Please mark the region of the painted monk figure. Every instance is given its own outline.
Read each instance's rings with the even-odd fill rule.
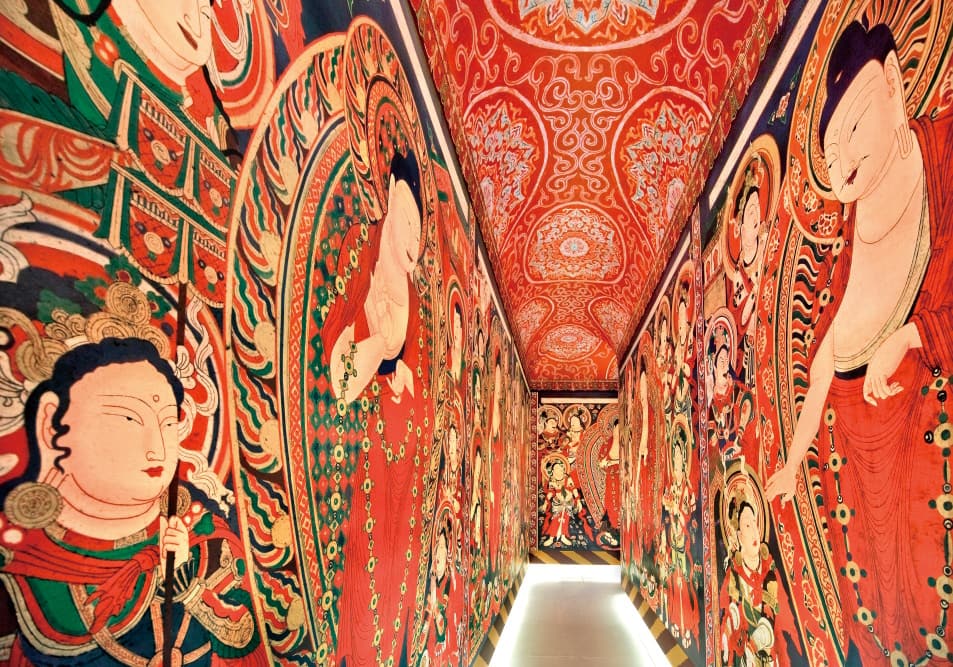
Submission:
[[[845,29],[832,50],[820,130],[832,189],[838,200],[850,205],[844,238],[849,239],[832,288],[840,305],[812,360],[809,387],[784,467],[768,481],[768,497],[792,497],[801,463],[818,431],[824,506],[849,645],[848,662],[909,664],[932,657],[950,660],[943,636],[951,631],[945,606],[950,602],[949,574],[953,556],[944,546],[951,536],[949,480],[949,428],[946,424],[946,380],[953,369],[953,327],[949,228],[953,190],[948,174],[953,152],[949,118],[907,120],[901,70],[892,33],[884,24],[867,29],[856,21]]]

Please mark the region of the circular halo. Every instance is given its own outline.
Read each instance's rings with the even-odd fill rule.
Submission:
[[[588,409],[581,404],[573,404],[564,409],[563,414],[564,425],[568,428],[571,423],[571,416],[578,416],[582,425],[583,429],[588,428],[591,423],[591,416]]]
[[[389,186],[390,160],[397,151],[406,154],[412,150],[419,166],[422,210],[419,257],[425,247],[434,214],[436,186],[428,148],[414,100],[413,91],[404,72],[398,55],[384,32],[368,17],[360,16],[351,23],[344,48],[343,77],[346,101],[345,111],[355,174],[368,215],[374,220],[382,220],[386,214]]]
[[[540,474],[548,480],[551,467],[557,462],[562,462],[567,475],[568,476],[570,468],[569,460],[565,454],[557,451],[549,453],[542,458],[540,464]]]
[[[778,145],[770,134],[762,134],[751,143],[740,161],[727,191],[726,201],[722,214],[722,254],[724,267],[728,277],[734,279],[739,271],[738,267],[741,252],[739,214],[735,209],[735,203],[738,196],[746,186],[757,186],[759,190],[760,209],[759,216],[763,226],[769,225],[777,214],[780,190],[782,165]]]
[[[731,529],[729,513],[731,503],[733,499],[742,497],[753,505],[757,512],[758,527],[762,543],[767,543],[770,537],[770,523],[767,519],[769,508],[765,498],[763,487],[754,470],[741,460],[735,460],[726,470],[719,508],[721,513],[720,529],[723,542],[726,546],[734,541],[734,536],[728,533]]]
[[[565,428],[565,424],[563,421],[563,414],[557,407],[550,405],[544,405],[539,408],[539,415],[538,419],[539,423],[539,432],[541,433],[545,428],[545,424],[548,419],[553,417],[557,422],[557,428]]]
[[[826,100],[825,84],[831,48],[850,21],[860,20],[871,26],[882,23],[890,27],[895,40],[902,74],[907,114],[910,119],[948,107],[950,102],[941,99],[942,80],[934,74],[943,71],[950,58],[950,43],[953,38],[953,23],[947,19],[949,0],[918,3],[886,3],[869,0],[836,0],[828,3],[806,60],[792,116],[789,150],[791,174],[786,195],[795,211],[794,220],[808,238],[816,242],[829,243],[836,237],[840,227],[839,205],[832,194],[818,130],[821,112]]]

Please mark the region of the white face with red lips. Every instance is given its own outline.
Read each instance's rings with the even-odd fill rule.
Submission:
[[[129,36],[150,65],[175,82],[182,83],[184,79],[208,63],[212,52],[212,11],[209,0],[113,0],[112,5]]]
[[[760,545],[761,547],[760,534],[757,518],[753,509],[749,506],[745,505],[740,514],[739,519],[738,538],[743,559],[748,562],[753,562],[760,557]]]
[[[396,180],[391,176],[387,213],[383,231],[385,235],[382,241],[387,247],[382,249],[382,256],[386,252],[394,270],[408,274],[412,273],[417,262],[421,236],[421,219],[413,193],[407,182],[403,180]]]
[[[888,84],[886,67],[877,61],[870,61],[860,69],[835,108],[824,137],[824,154],[832,190],[837,199],[844,203],[854,202],[869,195],[880,185],[890,163],[896,156],[898,150],[896,128],[907,123],[903,103],[902,86]]]
[[[170,384],[150,363],[144,361],[103,366],[82,377],[70,389],[70,404],[61,422],[70,429],[56,441],[58,446],[69,448],[70,454],[60,460],[68,482],[59,486],[65,501],[80,510],[91,500],[115,506],[135,506],[154,502],[168,486],[175,472],[178,459],[178,410]]]
[[[758,234],[760,226],[760,196],[757,191],[752,191],[745,204],[740,222],[740,233],[741,259],[744,264],[749,264],[755,260],[758,247]]]

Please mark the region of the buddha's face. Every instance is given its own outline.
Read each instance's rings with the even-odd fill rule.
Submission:
[[[382,256],[386,253],[394,268],[408,274],[412,272],[417,262],[421,236],[421,219],[413,193],[408,183],[404,180],[395,180],[393,175],[390,180],[390,187],[388,199],[388,208],[384,225],[382,242],[387,246],[381,250]]]
[[[721,347],[717,353],[715,363],[715,385],[719,392],[723,392],[728,386],[729,379],[728,374],[729,366],[728,351],[727,347]]]
[[[681,484],[684,479],[684,456],[681,446],[676,446],[673,451],[673,476],[674,480],[677,484]]]
[[[443,578],[447,572],[448,551],[447,538],[445,532],[440,532],[437,537],[433,555],[434,563],[434,572],[438,580]]]
[[[576,415],[572,415],[570,418],[570,424],[569,431],[574,434],[578,434],[582,432],[583,428],[580,418]]]
[[[451,471],[455,471],[459,468],[460,460],[460,455],[458,443],[458,434],[455,426],[451,426],[448,432],[448,457],[451,469]]]
[[[903,94],[898,75],[893,73],[895,60],[888,57],[886,66],[875,60],[869,62],[861,68],[834,109],[823,140],[824,153],[832,191],[839,201],[847,203],[859,200],[871,194],[880,185],[890,163],[898,151],[895,128],[907,123],[903,103]],[[892,78],[898,79],[894,84],[888,83],[888,70]]]
[[[455,365],[458,365],[462,358],[463,331],[461,315],[460,311],[454,307],[452,318],[452,356]]]
[[[757,190],[753,190],[749,195],[744,206],[740,223],[741,260],[746,264],[750,264],[755,259],[758,248],[758,236],[760,225],[760,196]]]
[[[685,301],[680,301],[678,307],[678,338],[679,344],[683,347],[687,345],[689,330],[688,316],[687,309],[687,305]]]

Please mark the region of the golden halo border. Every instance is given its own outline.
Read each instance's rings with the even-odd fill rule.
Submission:
[[[397,52],[387,35],[374,20],[366,16],[359,16],[352,21],[345,40],[341,80],[344,84],[345,114],[351,148],[352,162],[363,202],[371,219],[378,221],[386,216],[389,170],[391,166],[380,163],[379,144],[384,138],[380,133],[381,112],[388,103],[397,116],[398,132],[414,151],[420,174],[420,192],[422,208],[421,235],[418,257],[422,256],[430,235],[430,229],[436,218],[436,184],[427,143],[411,86]]]
[[[549,416],[557,420],[557,427],[565,428],[566,426],[563,421],[563,415],[562,410],[552,405],[544,405],[539,408],[537,421],[544,426]],[[543,432],[541,428],[540,433]]]
[[[540,462],[540,473],[548,479],[547,467],[558,460],[563,463],[568,476],[571,467],[567,455],[557,451],[548,454],[543,457]]]
[[[721,490],[720,507],[721,517],[719,528],[724,545],[728,545],[731,540],[728,533],[731,529],[728,515],[730,499],[740,490],[750,490],[752,494],[745,493],[746,498],[755,506],[758,512],[758,527],[762,543],[767,544],[770,538],[770,520],[768,519],[770,508],[764,494],[764,489],[753,468],[742,460],[736,460],[730,464],[725,473],[724,482]]]
[[[734,223],[734,202],[743,185],[745,174],[752,163],[759,161],[764,165],[770,190],[767,203],[762,212],[762,225],[769,227],[777,215],[780,199],[782,166],[779,147],[772,134],[764,133],[755,138],[748,147],[739,162],[726,193],[725,205],[722,211],[722,229],[721,240],[722,262],[726,275],[733,280],[739,274],[733,263],[734,259],[730,250],[729,243],[737,227]]]
[[[567,429],[571,422],[571,417],[575,415],[579,416],[584,430],[589,428],[591,424],[591,415],[588,409],[581,403],[574,403],[563,410],[564,423]]]

